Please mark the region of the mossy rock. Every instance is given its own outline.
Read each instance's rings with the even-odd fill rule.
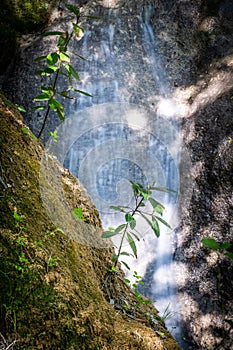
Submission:
[[[41,194],[41,161],[44,151],[42,144],[34,137],[24,124],[20,115],[17,111],[9,108],[4,102],[4,98],[0,98],[0,142],[1,146],[0,163],[0,185],[1,189],[0,206],[1,213],[0,222],[0,329],[7,345],[14,343],[14,349],[62,349],[86,349],[90,350],[103,349],[125,350],[130,349],[161,349],[180,350],[176,342],[167,331],[152,304],[137,307],[134,293],[123,281],[123,275],[119,267],[117,274],[111,275],[106,281],[113,251],[111,247],[99,248],[79,243],[82,234],[91,235],[94,227],[97,240],[101,233],[101,224],[97,210],[85,190],[78,181],[53,158],[53,165],[61,179],[61,185],[64,191],[64,203],[72,211],[76,207],[82,208],[86,223],[82,222],[76,228],[76,236],[73,232],[72,223],[65,217],[60,221],[68,220],[62,229],[55,225],[42,201]],[[42,187],[50,188],[49,183],[43,182]],[[112,305],[109,301],[110,297],[115,301]],[[128,309],[123,307],[123,303],[127,303]]]
[[[2,0],[1,3],[0,34],[0,45],[1,49],[0,62],[0,75],[4,74],[9,64],[14,58],[17,46],[17,38],[24,34],[32,33],[43,29],[48,21],[51,11],[56,2],[57,1],[41,0]]]

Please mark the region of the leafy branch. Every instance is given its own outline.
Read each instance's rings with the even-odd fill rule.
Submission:
[[[213,238],[203,238],[202,241],[203,245],[208,248],[212,250],[218,251],[220,253],[224,255],[230,259],[233,260],[233,254],[230,250],[231,246],[231,243],[227,242],[225,242],[222,244],[221,245],[217,243],[217,241]]]
[[[137,224],[137,220],[135,219],[135,215],[139,215],[145,220],[147,224],[152,230],[157,238],[160,236],[160,225],[161,223],[171,229],[171,226],[162,218],[165,207],[162,204],[152,197],[152,191],[172,192],[176,194],[176,191],[161,187],[156,187],[154,181],[152,184],[145,187],[138,183],[130,180],[134,196],[134,209],[127,206],[111,206],[110,208],[125,214],[125,222],[121,224],[115,228],[110,228],[102,234],[102,238],[110,238],[114,236],[121,236],[119,247],[116,254],[113,254],[112,259],[113,264],[110,271],[115,271],[117,264],[120,260],[122,256],[133,256],[137,259],[137,250],[136,241],[140,241],[137,229],[136,231]],[[130,247],[132,251],[132,254],[122,251],[123,243],[125,240],[128,242]],[[127,269],[130,269],[128,265],[123,261],[120,261],[125,265]],[[150,206],[149,212],[147,207],[148,202]]]
[[[85,91],[79,90],[74,87],[73,80],[81,82],[79,75],[75,68],[70,64],[71,60],[70,55],[67,53],[69,44],[74,35],[78,41],[84,36],[84,30],[79,26],[80,16],[80,11],[78,7],[71,5],[66,5],[66,8],[75,15],[76,19],[75,23],[73,23],[71,32],[51,31],[41,35],[45,37],[50,36],[58,36],[57,46],[57,50],[45,56],[40,56],[35,59],[35,62],[43,62],[43,67],[35,71],[35,75],[40,75],[44,79],[49,80],[49,84],[41,86],[41,93],[37,95],[34,99],[34,101],[40,104],[34,107],[35,110],[45,110],[44,119],[38,137],[40,138],[44,130],[50,111],[52,110],[56,112],[61,121],[64,121],[65,117],[64,107],[58,99],[58,96],[67,99],[75,99],[69,92],[73,92],[85,95],[91,97],[91,95]],[[68,82],[68,86],[66,90],[58,91],[57,86],[58,80],[60,76],[67,78]],[[81,55],[75,54],[79,59],[86,60]]]

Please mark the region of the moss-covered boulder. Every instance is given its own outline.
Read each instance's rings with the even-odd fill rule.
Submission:
[[[14,343],[14,349],[128,349],[181,349],[167,331],[152,305],[143,305],[137,308],[133,293],[124,282],[120,271],[113,275],[108,275],[109,264],[111,260],[112,248],[96,248],[80,243],[79,238],[83,233],[93,235],[92,228],[96,227],[96,236],[100,235],[101,225],[98,213],[86,192],[75,178],[54,159],[53,165],[61,176],[64,193],[64,201],[69,208],[81,207],[87,222],[78,225],[76,235],[69,233],[70,223],[62,228],[56,226],[49,216],[41,198],[40,186],[46,186],[46,181],[42,181],[39,176],[44,148],[24,124],[19,113],[7,107],[1,97],[0,104],[0,142],[1,146],[0,161],[0,186],[1,190],[0,203],[1,212],[0,223],[0,338],[1,349]]]

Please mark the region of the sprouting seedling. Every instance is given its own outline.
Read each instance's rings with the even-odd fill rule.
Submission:
[[[55,143],[58,142],[59,136],[57,133],[57,130],[56,129],[53,133],[52,131],[50,132],[47,133],[53,138],[53,140]]]
[[[111,228],[106,231],[102,233],[102,238],[110,238],[114,236],[121,236],[119,247],[116,254],[113,254],[112,259],[113,265],[110,270],[114,271],[116,268],[118,262],[122,256],[128,256],[132,255],[137,259],[137,248],[136,241],[139,242],[140,240],[138,233],[136,229],[137,225],[137,220],[135,219],[135,215],[139,215],[145,220],[147,224],[152,230],[157,238],[160,236],[160,223],[171,229],[171,226],[162,218],[165,207],[158,201],[152,197],[152,191],[157,191],[177,193],[176,191],[172,190],[162,187],[156,187],[154,181],[152,184],[145,187],[138,183],[130,180],[134,196],[134,207],[132,208],[125,206],[111,206],[110,208],[125,214],[125,222],[121,224],[116,228]],[[132,254],[122,251],[123,245],[124,240],[126,240],[131,248]],[[128,270],[130,268],[127,263],[121,260],[121,264],[122,262]],[[151,204],[152,209],[148,211],[147,203]]]
[[[81,15],[78,7],[66,4],[66,7],[70,12],[74,14],[76,18],[75,23],[72,24],[72,29],[70,32],[52,31],[42,34],[43,37],[52,36],[57,36],[58,38],[56,50],[44,56],[40,56],[35,59],[35,62],[43,63],[42,67],[35,72],[36,75],[40,75],[45,84],[41,86],[41,93],[37,95],[34,99],[34,101],[40,104],[33,108],[38,111],[45,110],[45,115],[38,137],[40,138],[46,124],[50,111],[52,110],[56,112],[61,121],[64,121],[65,115],[64,107],[58,98],[74,99],[72,92],[85,95],[91,97],[89,93],[75,88],[74,80],[80,83],[81,81],[79,74],[71,64],[71,58],[68,52],[68,46],[72,38],[75,37],[78,41],[84,36],[84,30],[79,26],[79,22]],[[68,87],[63,90],[58,90],[58,81],[61,76],[67,78]],[[87,60],[80,55],[73,53],[78,59]],[[92,17],[90,16],[81,16],[83,17]]]
[[[202,244],[206,247],[215,251],[217,251],[222,254],[223,254],[230,259],[233,260],[233,254],[231,250],[231,243],[229,242],[225,242],[222,244],[221,245],[217,243],[217,241],[213,238],[208,238],[204,237],[202,240]]]
[[[124,279],[126,283],[130,285],[133,288],[136,301],[136,307],[138,307],[143,304],[149,304],[152,302],[149,300],[144,298],[140,292],[139,291],[139,287],[140,285],[144,285],[144,283],[141,276],[136,272],[138,271],[134,271],[133,277],[135,280],[133,284],[131,285],[131,281],[127,278]]]
[[[76,208],[74,208],[73,211],[73,213],[72,213],[74,217],[77,221],[86,221],[85,217],[83,215],[82,208],[80,207]]]
[[[14,211],[13,217],[17,220],[15,221],[22,222],[23,220],[22,216],[17,213],[17,211]]]

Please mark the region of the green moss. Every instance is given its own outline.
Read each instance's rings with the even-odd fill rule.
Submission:
[[[43,0],[2,0],[1,3],[0,32],[0,45],[1,49],[0,62],[0,75],[4,73],[12,59],[14,58],[17,46],[17,38],[23,34],[35,32],[43,29],[48,21],[50,12],[57,1]]]
[[[0,276],[1,282],[0,297],[0,320],[1,332],[10,343],[16,339],[15,349],[32,350],[36,349],[79,350],[109,349],[120,350],[124,349],[153,350],[158,342],[157,350],[164,350],[161,340],[151,327],[147,319],[148,313],[156,313],[151,305],[141,310],[138,319],[144,317],[144,322],[140,324],[125,314],[121,314],[110,305],[103,289],[103,281],[108,269],[108,263],[111,259],[111,249],[97,249],[80,244],[75,237],[71,239],[55,226],[43,205],[40,195],[39,176],[41,159],[43,148],[39,141],[22,132],[23,123],[20,114],[4,105],[4,99],[0,97],[0,137],[1,141],[0,164],[0,185],[3,189],[0,198],[1,215],[0,220]],[[62,169],[58,163],[54,161],[55,172],[63,172],[67,201],[72,209],[81,205],[87,218],[99,228],[100,223],[98,214],[89,198],[76,179]],[[134,305],[134,295],[126,285],[117,282],[110,287],[115,298],[126,300]],[[168,335],[172,345],[166,349],[180,349],[173,338]],[[82,234],[80,225],[77,235]],[[165,333],[162,323],[161,332]],[[141,338],[137,336],[138,332],[142,334]]]

